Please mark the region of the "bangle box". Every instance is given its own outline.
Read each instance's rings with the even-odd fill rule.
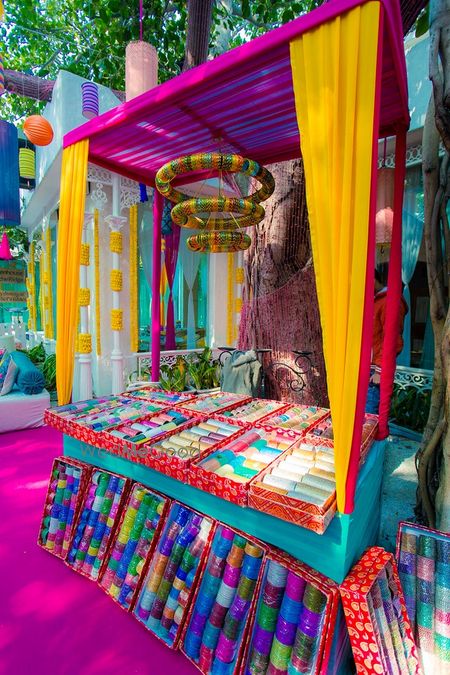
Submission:
[[[421,675],[421,669],[410,623],[407,612],[394,557],[382,548],[374,547],[368,549],[361,559],[353,568],[340,587],[340,591],[356,667],[359,674],[375,674],[389,673],[393,675]]]
[[[134,616],[150,631],[171,648],[177,648],[191,598],[198,580],[214,529],[213,520],[175,501],[171,507],[163,530],[150,561],[134,610]]]

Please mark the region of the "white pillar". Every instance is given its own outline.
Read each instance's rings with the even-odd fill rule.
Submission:
[[[227,344],[227,313],[226,309],[227,297],[227,253],[215,253],[209,255],[208,294],[208,303],[207,338],[209,346],[213,348],[231,346]]]
[[[79,378],[79,392],[80,400],[84,400],[92,398],[92,352],[87,353],[80,353],[78,358]],[[80,334],[90,334],[90,306],[80,306]],[[88,243],[88,229],[93,221],[93,214],[85,213],[82,235],[82,243]],[[80,265],[80,288],[88,288],[88,265]]]
[[[120,330],[113,330],[113,348],[111,353],[112,371],[112,394],[117,394],[122,392],[124,388],[123,376],[124,364],[124,360],[120,342]],[[120,216],[120,177],[116,174],[112,174],[112,214],[105,219],[110,228],[111,232],[120,231],[128,218]],[[120,309],[120,291],[111,291],[112,295],[112,309]],[[111,268],[116,270],[120,270],[120,254],[112,251]]]

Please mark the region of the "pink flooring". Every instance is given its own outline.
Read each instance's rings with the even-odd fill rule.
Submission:
[[[118,606],[95,584],[73,572],[60,561],[37,546],[36,542],[48,480],[53,458],[62,452],[62,434],[50,428],[43,428],[0,435],[0,511],[2,515],[0,529],[0,674],[19,675],[43,674],[62,675],[128,675],[133,673],[153,675],[192,675],[198,672],[183,656],[168,649]]]

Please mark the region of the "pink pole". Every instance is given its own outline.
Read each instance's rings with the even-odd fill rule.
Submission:
[[[163,196],[156,190],[154,191],[153,212],[153,248],[152,287],[152,334],[151,353],[152,357],[151,364],[151,378],[153,382],[159,381],[160,365],[160,287],[161,265],[161,228],[163,208]]]
[[[406,138],[406,128],[401,128],[396,134],[394,207],[392,239],[389,266],[384,335],[382,356],[380,390],[379,421],[379,439],[385,439],[389,433],[388,422],[396,363],[397,344],[399,335],[399,314],[402,291],[401,269],[402,265],[402,210],[405,174]]]

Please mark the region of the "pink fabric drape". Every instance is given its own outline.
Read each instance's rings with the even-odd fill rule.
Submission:
[[[389,267],[387,296],[381,372],[379,418],[379,439],[385,439],[389,433],[388,422],[396,363],[396,355],[399,330],[399,313],[402,291],[402,281],[401,277],[402,261],[402,210],[405,174],[406,138],[406,127],[397,131],[396,139],[395,162],[395,182],[393,227]]]
[[[161,330],[160,317],[160,288],[161,266],[161,227],[163,208],[163,198],[161,194],[155,190],[153,200],[153,250],[152,254],[153,258],[152,275],[152,309],[151,313],[152,323],[152,335],[151,352],[152,356],[151,367],[151,379],[155,382],[159,380],[160,364],[160,334]]]
[[[382,72],[382,53],[384,34],[384,10],[382,6],[380,14],[380,19],[378,45],[378,57],[375,92],[373,129],[372,164],[371,191],[369,212],[365,294],[364,299],[364,313],[361,340],[361,347],[358,386],[352,441],[346,484],[345,513],[351,513],[354,508],[354,498],[358,476],[363,422],[369,381],[373,326],[374,288],[375,240],[375,224],[377,185],[378,144],[381,104]]]
[[[176,348],[175,329],[174,314],[173,295],[172,291],[178,255],[180,238],[180,228],[176,225],[172,223],[172,233],[164,235],[165,245],[165,267],[167,276],[169,291],[169,296],[167,305],[166,328],[166,337],[165,346],[167,350],[172,350]]]

